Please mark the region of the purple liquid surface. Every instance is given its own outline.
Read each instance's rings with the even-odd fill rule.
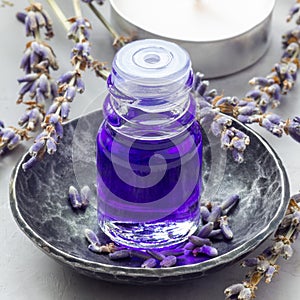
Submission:
[[[196,230],[199,224],[199,200],[201,193],[202,137],[199,122],[192,121],[195,102],[191,99],[189,108],[183,117],[178,120],[174,126],[184,128],[180,133],[170,137],[164,137],[164,133],[156,130],[147,130],[144,135],[149,138],[132,138],[126,130],[126,135],[122,133],[122,120],[115,115],[111,113],[108,96],[104,105],[104,113],[107,117],[100,127],[97,138],[97,144],[98,222],[103,231],[107,234],[116,242],[131,247],[147,248],[152,247],[163,247],[181,242]],[[130,112],[132,116],[136,116],[139,112],[135,110]],[[187,128],[183,127],[188,124]]]

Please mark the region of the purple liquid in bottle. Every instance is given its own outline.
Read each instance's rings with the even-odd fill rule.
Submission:
[[[112,73],[107,81],[110,93],[105,100],[103,108],[104,120],[99,129],[97,140],[98,221],[101,228],[115,242],[134,248],[147,248],[164,247],[176,244],[184,240],[197,229],[200,221],[199,200],[201,193],[202,138],[199,125],[195,118],[196,106],[195,101],[189,94],[193,77],[188,54],[176,44],[158,40],[145,40],[131,43],[120,50],[114,59]]]

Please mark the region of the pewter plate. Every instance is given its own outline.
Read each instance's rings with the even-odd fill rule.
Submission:
[[[235,238],[230,242],[219,242],[215,245],[219,250],[220,256],[206,261],[200,258],[188,257],[178,257],[179,265],[171,268],[143,269],[139,267],[142,262],[137,259],[126,259],[119,261],[111,261],[108,256],[95,254],[89,251],[83,233],[84,228],[90,228],[97,232],[102,243],[109,240],[98,228],[96,214],[96,200],[83,212],[74,212],[70,206],[67,198],[68,186],[88,184],[93,187],[95,183],[95,138],[102,119],[102,111],[96,111],[78,119],[71,121],[64,126],[64,137],[59,146],[58,152],[52,157],[46,156],[43,161],[25,173],[20,165],[30,156],[26,153],[12,173],[10,188],[10,202],[13,215],[21,230],[43,251],[51,257],[83,274],[99,279],[123,283],[140,284],[158,284],[173,283],[203,276],[238,260],[253,250],[274,231],[282,219],[288,204],[289,194],[289,184],[285,170],[279,158],[265,140],[252,130],[235,121],[233,125],[247,133],[251,139],[251,143],[246,153],[245,162],[239,165],[233,161],[230,153],[221,152],[216,155],[222,158],[220,162],[215,163],[216,153],[219,147],[210,136],[209,131],[203,131],[203,198],[220,201],[233,193],[239,193],[241,200],[232,212],[230,222]]]

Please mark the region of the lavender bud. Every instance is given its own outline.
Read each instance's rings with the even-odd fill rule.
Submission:
[[[270,79],[262,77],[256,77],[252,78],[249,82],[249,84],[254,85],[258,85],[262,87],[264,87],[270,85],[272,81]]]
[[[37,158],[34,156],[31,157],[31,158],[24,163],[22,164],[22,168],[24,171],[25,172],[29,169],[34,166],[37,161]]]
[[[150,258],[151,258],[151,256],[145,252],[143,251],[132,249],[130,251],[130,256],[132,257],[136,257],[146,260]]]
[[[218,122],[217,123],[215,119],[211,124],[211,129],[212,133],[216,136],[219,136],[221,133],[223,129],[223,128]]]
[[[91,191],[89,187],[89,186],[86,185],[82,187],[80,192],[81,198],[82,207],[84,208],[87,207],[90,201],[91,197]]]
[[[63,119],[67,119],[69,115],[70,110],[70,106],[69,102],[63,102],[61,105],[61,116]]]
[[[38,153],[42,152],[44,148],[46,143],[45,139],[39,139],[41,140],[36,140],[34,144],[30,147],[29,152],[31,156],[37,156],[38,154]]]
[[[198,235],[199,237],[204,238],[208,237],[209,233],[210,234],[214,227],[214,223],[212,222],[208,222],[206,225],[202,226]]]
[[[19,119],[18,123],[21,127],[22,126],[26,123],[28,122],[29,118],[29,111],[26,111]]]
[[[165,259],[165,255],[161,253],[154,250],[147,250],[147,254],[148,253],[156,259],[160,261],[163,261]]]
[[[234,295],[238,295],[244,288],[244,285],[242,284],[234,284],[230,286],[224,290],[224,293],[226,296],[228,298]]]
[[[214,239],[219,237],[222,233],[221,229],[214,229],[216,230],[212,230],[208,237],[209,238],[210,238]]]
[[[48,79],[46,75],[44,74],[42,74],[39,79],[39,87],[42,93],[48,98],[50,95],[50,84]]]
[[[195,247],[194,243],[190,242],[189,242],[185,244],[184,247],[185,250],[193,250]]]
[[[109,257],[111,260],[115,260],[122,259],[130,257],[130,251],[125,249],[123,250],[116,251],[112,253],[109,253]]]
[[[266,272],[270,265],[270,262],[268,260],[264,259],[260,259],[257,266],[256,267],[257,272],[264,274]]]
[[[270,265],[265,274],[265,281],[268,285],[270,283],[275,273],[276,274],[278,270],[279,269],[274,266],[275,265]]]
[[[81,94],[82,93],[85,91],[85,85],[83,81],[79,76],[76,80],[77,91]]]
[[[210,214],[210,213],[207,207],[206,206],[202,206],[200,207],[200,211],[201,219],[206,222],[207,222],[208,218]]]
[[[249,300],[253,299],[252,294],[252,292],[250,288],[245,288],[243,289],[242,289],[238,296],[238,300]]]
[[[166,256],[180,256],[184,255],[185,250],[181,248],[176,248],[178,249],[170,249],[161,251],[162,254]]]
[[[215,248],[211,246],[205,245],[201,246],[203,247],[197,248],[196,252],[194,248],[193,253],[195,256],[200,253],[203,254],[204,254],[210,257],[214,257],[218,256],[218,250]]]
[[[14,148],[18,146],[21,140],[21,138],[19,134],[16,134],[9,142],[7,145],[7,147],[9,150],[13,150]]]
[[[257,258],[248,258],[243,261],[241,265],[243,266],[241,267],[253,267],[257,266],[260,261],[259,258],[255,257]]]
[[[197,88],[196,93],[201,96],[203,96],[204,95],[206,91],[209,86],[209,81],[205,80],[201,82],[200,82]]]
[[[33,83],[34,82],[27,82],[26,84],[22,86],[19,92],[19,96],[22,96],[26,94],[30,89]]]
[[[74,186],[70,186],[69,189],[69,199],[71,204],[74,209],[77,209],[81,207],[82,203],[81,204],[81,199],[78,191]]]
[[[236,150],[240,152],[244,152],[246,149],[246,145],[245,140],[239,139],[238,138],[234,138],[232,141],[232,145]]]
[[[210,222],[216,222],[220,217],[222,213],[222,209],[221,206],[217,205],[213,207],[207,221]]]
[[[169,255],[171,256],[167,256],[160,262],[160,266],[164,268],[167,267],[171,267],[175,265],[176,265],[177,260],[176,256],[175,256]]]
[[[281,241],[276,242],[274,245],[273,245],[271,250],[273,255],[277,255],[281,253],[282,253],[284,245],[285,244]]]
[[[201,238],[197,236],[192,236],[194,235],[190,236],[189,237],[189,241],[192,243],[196,246],[200,247],[204,245],[212,245],[211,241],[207,238]]]
[[[4,128],[5,127],[4,122],[0,120],[0,127]]]
[[[46,142],[47,153],[50,155],[52,155],[56,152],[57,148],[55,140],[52,138],[48,138]]]
[[[74,71],[70,71],[66,73],[61,76],[58,80],[58,84],[69,83],[70,80],[75,76],[75,72]]]
[[[287,22],[290,22],[294,15],[299,12],[300,6],[300,5],[298,2],[292,6],[289,11],[289,13],[287,18]]]
[[[69,86],[67,89],[65,94],[65,98],[69,101],[73,101],[74,98],[76,94],[76,88],[73,86]]]
[[[223,210],[225,210],[230,207],[234,206],[238,203],[240,199],[239,195],[235,194],[232,195],[221,204],[222,211]]]
[[[39,75],[35,73],[30,73],[32,74],[27,74],[23,77],[19,78],[18,81],[19,83],[30,82],[35,81],[37,79]]]
[[[293,249],[290,244],[285,244],[283,247],[282,251],[281,255],[282,253],[283,258],[287,260],[291,258],[293,254]]]
[[[56,101],[52,103],[47,112],[47,115],[54,114],[55,114],[60,104],[60,103]]]
[[[232,150],[232,154],[234,161],[238,163],[242,163],[244,161],[244,157],[242,152],[240,152],[235,148],[233,149]]]
[[[58,123],[55,124],[55,130],[58,137],[61,138],[63,137],[63,128],[62,124],[58,122]]]
[[[101,244],[97,236],[93,231],[89,229],[85,229],[84,232],[85,236],[89,243],[98,245],[99,247]]]
[[[144,268],[152,268],[156,267],[157,263],[157,262],[154,258],[150,258],[146,260],[142,263],[141,267]]]
[[[219,221],[220,223],[219,225],[222,232],[225,238],[229,240],[233,239],[233,233],[228,224],[227,216],[222,216]]]
[[[103,253],[103,246],[100,246],[102,245],[92,243],[92,245],[91,243],[88,247],[89,250],[95,253]]]
[[[26,13],[21,12],[17,12],[16,15],[17,20],[21,22],[21,23],[25,23],[25,19],[27,15]]]

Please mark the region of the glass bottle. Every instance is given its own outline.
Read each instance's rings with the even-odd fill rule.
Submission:
[[[176,44],[161,40],[148,39],[133,42],[120,49],[113,60],[112,71],[107,81],[109,93],[104,102],[103,108],[104,120],[99,129],[96,142],[97,151],[98,222],[101,229],[115,242],[133,248],[162,248],[182,242],[197,229],[200,222],[199,200],[201,192],[202,138],[199,123],[195,120],[196,104],[190,93],[193,77],[190,59],[188,53]]]

